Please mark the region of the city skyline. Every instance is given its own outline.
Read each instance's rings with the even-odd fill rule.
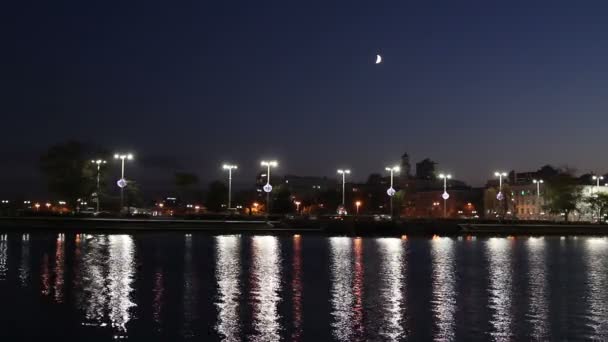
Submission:
[[[3,22],[11,33],[2,62],[3,73],[1,111],[8,120],[0,135],[0,151],[7,166],[0,173],[10,187],[24,188],[39,182],[38,157],[49,146],[70,138],[138,152],[140,159],[131,166],[141,180],[169,179],[175,171],[193,171],[206,180],[221,179],[221,162],[235,161],[252,170],[259,160],[270,157],[281,160],[283,170],[302,175],[332,175],[334,167],[347,166],[354,170],[353,179],[361,179],[393,162],[405,150],[416,160],[431,157],[472,185],[482,185],[494,169],[529,170],[544,164],[575,166],[580,173],[605,169],[602,156],[603,132],[601,122],[606,111],[604,77],[608,71],[603,61],[608,49],[601,41],[608,26],[604,19],[608,6],[602,3],[580,7],[552,2],[550,6],[473,2],[436,5],[356,2],[332,4],[308,3],[291,12],[285,3],[247,4],[187,4],[168,8],[160,1],[91,7],[69,0],[64,5],[44,4],[36,10],[18,2],[8,5]],[[238,177],[251,178],[255,171],[244,171]],[[384,57],[381,64],[374,64],[378,52]]]

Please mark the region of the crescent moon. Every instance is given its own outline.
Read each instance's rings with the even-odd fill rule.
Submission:
[[[377,54],[376,57],[375,65],[376,64],[380,64],[382,62],[382,58],[381,55]]]

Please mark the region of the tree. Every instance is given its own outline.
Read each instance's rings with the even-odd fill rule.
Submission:
[[[550,165],[544,165],[544,166],[540,168],[537,172],[538,177],[541,179],[545,180],[549,180],[554,177],[560,174],[560,170]]]
[[[40,169],[46,178],[49,191],[71,204],[74,204],[78,198],[85,197],[91,194],[95,188],[96,168],[90,163],[91,157],[100,157],[107,156],[107,152],[97,148],[75,141],[68,141],[68,142],[55,145],[50,147],[40,158]]]
[[[594,214],[598,214],[598,222],[601,222],[603,217],[604,213],[608,211],[608,193],[598,193],[598,194],[586,198],[584,201],[589,207],[590,211]]]
[[[226,185],[222,182],[217,180],[210,183],[209,186],[205,205],[209,211],[217,212],[222,211],[224,205],[226,205],[228,200],[228,189]]]
[[[547,184],[546,191],[546,197],[547,203],[545,209],[554,214],[564,214],[565,221],[569,221],[569,215],[573,212],[578,210],[577,206],[582,196],[582,190],[577,179],[569,171],[561,171],[558,175],[554,176]]]

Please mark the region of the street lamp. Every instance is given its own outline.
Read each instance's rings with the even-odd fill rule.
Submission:
[[[602,176],[595,176],[595,175],[591,177],[593,178],[591,179],[596,180],[596,196],[599,192],[600,181],[604,179],[604,177]]]
[[[125,173],[125,160],[133,160],[133,155],[130,153],[126,154],[122,154],[118,153],[114,155],[114,159],[116,160],[120,159],[121,161],[121,178],[117,181],[117,185],[120,187],[121,191],[120,190],[121,200],[121,204],[120,211],[121,209],[121,212],[124,207],[124,189],[127,185],[127,182],[124,175]]]
[[[294,201],[294,203],[296,206],[296,213],[300,214],[299,213],[299,209],[301,202],[299,201]]]
[[[224,170],[228,170],[229,176],[228,196],[228,208],[230,211],[231,207],[231,198],[232,178],[232,170],[236,170],[238,168],[236,165],[224,164],[223,167]]]
[[[605,178],[602,176],[597,176],[595,175],[591,177],[593,178],[591,179],[596,180],[596,184],[595,197],[599,197],[599,186],[600,180],[602,180]],[[598,213],[598,221],[601,222],[601,208]]]
[[[438,175],[440,179],[443,179],[444,187],[444,191],[442,195],[442,197],[444,201],[444,218],[448,217],[447,216],[447,200],[449,199],[449,195],[447,192],[447,181],[449,178],[450,180],[452,176],[449,174],[444,174],[442,173]]]
[[[355,202],[356,208],[356,214],[359,215],[359,209],[362,203],[361,201],[357,201]]]
[[[498,171],[494,173],[495,177],[499,177],[499,192],[496,197],[499,201],[502,201],[504,199],[504,195],[502,193],[502,181],[503,177],[507,177],[508,174],[505,172],[500,172]]]
[[[396,172],[400,172],[400,167],[398,166],[395,166],[391,167],[385,167],[386,171],[390,172],[390,186],[388,190],[387,188],[387,194],[390,198],[390,214],[392,218],[394,216],[393,203],[393,198],[396,193],[396,192],[393,186],[394,184],[394,173]]]
[[[541,211],[540,208],[540,185],[544,183],[544,180],[540,179],[539,180],[535,179],[533,179],[532,183],[536,184],[537,192],[537,206],[539,207],[538,209],[539,215]]]
[[[342,175],[342,205],[344,208],[345,204],[345,179],[346,175],[351,173],[352,172],[348,169],[342,170],[344,169],[339,169],[338,168],[337,173]]]
[[[267,208],[266,209],[266,215],[268,216],[270,212],[270,192],[272,191],[272,187],[270,183],[271,167],[276,167],[278,166],[278,162],[273,160],[274,161],[263,161],[261,162],[261,166],[265,166],[267,167],[267,171],[266,178],[267,176],[267,181],[266,185],[264,185],[263,189],[266,193],[267,194],[266,203]]]
[[[101,159],[96,159],[98,160],[91,160],[92,164],[96,165],[97,170],[96,181],[96,190],[97,188],[96,195],[96,210],[98,214],[100,210],[100,171],[101,165],[106,164],[106,161]]]

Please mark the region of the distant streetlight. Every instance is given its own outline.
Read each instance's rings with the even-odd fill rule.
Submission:
[[[271,167],[276,167],[278,166],[278,162],[273,160],[274,161],[263,161],[261,162],[261,166],[263,166],[267,167],[267,171],[266,178],[267,176],[267,181],[266,185],[264,185],[263,189],[266,193],[266,215],[268,216],[270,212],[270,192],[272,191],[272,187],[270,183],[271,169]]]
[[[537,206],[539,207],[538,211],[540,215],[541,212],[540,207],[540,185],[544,183],[544,180],[540,179],[539,180],[535,179],[533,179],[533,183],[536,184],[537,196]]]
[[[232,170],[236,170],[238,168],[236,165],[224,164],[223,167],[224,170],[228,170],[229,176],[228,198],[228,208],[230,211],[231,207],[231,198],[232,178]]]
[[[494,173],[495,177],[499,177],[499,192],[496,197],[499,201],[502,201],[504,199],[504,195],[502,193],[502,181],[503,177],[507,177],[508,174],[506,172],[502,172],[498,171]]]
[[[356,208],[356,214],[359,215],[359,209],[362,203],[361,201],[357,201],[355,202]]]
[[[533,183],[536,184],[537,190],[537,199],[540,199],[540,185],[544,183],[544,180],[540,179],[540,180],[533,179]]]
[[[442,173],[438,175],[440,179],[443,179],[444,187],[444,191],[442,195],[442,197],[444,201],[444,218],[448,217],[447,216],[447,200],[449,199],[449,195],[447,192],[447,181],[449,178],[450,180],[452,176],[449,174],[444,174]]]
[[[121,212],[124,207],[124,189],[127,185],[127,182],[125,178],[125,160],[133,160],[133,155],[130,153],[126,154],[122,154],[118,153],[114,155],[114,159],[116,160],[120,159],[121,161],[121,176],[120,180],[117,181],[117,184],[120,188],[121,202],[121,206],[120,208]]]
[[[390,186],[388,190],[387,188],[387,194],[390,198],[390,214],[392,218],[394,216],[393,203],[393,198],[396,193],[396,192],[393,186],[394,184],[394,173],[396,172],[400,172],[400,167],[398,166],[395,166],[391,167],[385,167],[385,170],[390,172]]]
[[[96,165],[97,170],[96,181],[96,210],[99,214],[100,208],[100,171],[101,165],[106,164],[106,161],[101,159],[96,159],[98,160],[91,160],[92,164]]]
[[[345,204],[345,179],[346,175],[351,173],[352,172],[348,169],[339,169],[338,168],[337,173],[342,175],[342,205],[344,208]]]
[[[595,175],[591,177],[593,178],[591,179],[596,180],[596,195],[599,194],[600,181],[604,179],[604,177],[602,176],[597,176]]]
[[[300,214],[299,213],[299,209],[301,202],[299,201],[294,201],[294,203],[296,206],[296,213]]]
[[[595,175],[591,177],[593,178],[591,179],[596,180],[596,184],[595,197],[599,197],[599,193],[600,181],[604,179],[604,177],[602,176],[597,176]],[[601,222],[601,208],[598,213],[598,222]]]

